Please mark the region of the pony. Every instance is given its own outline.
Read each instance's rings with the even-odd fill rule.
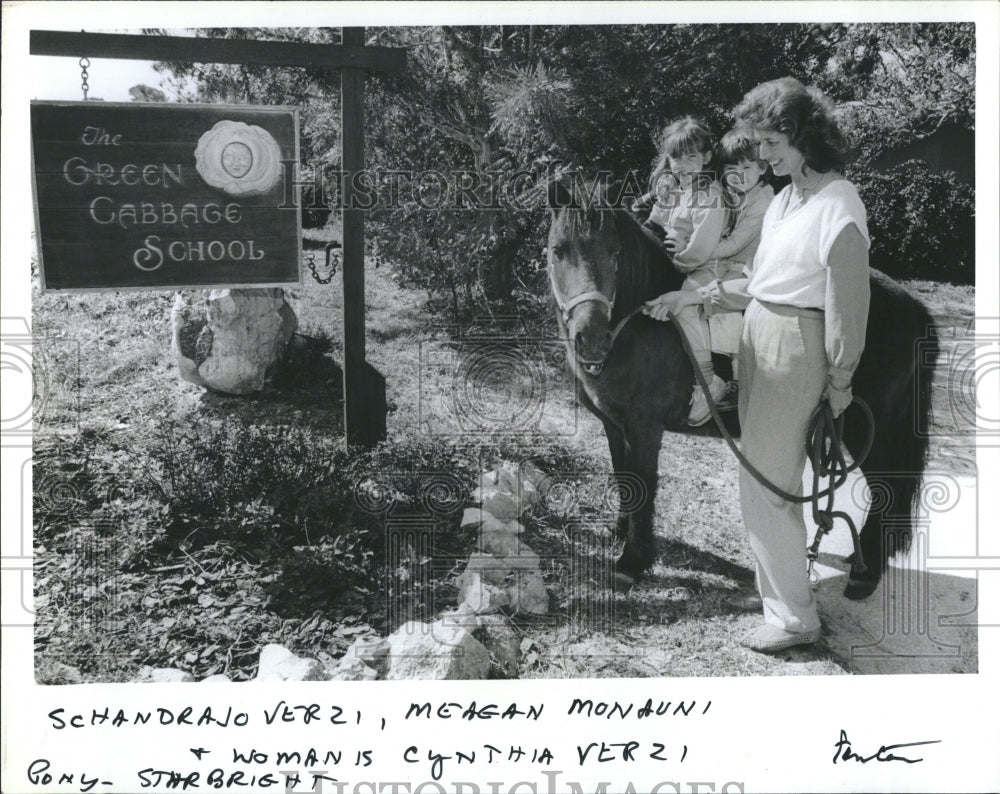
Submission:
[[[554,178],[548,187],[551,222],[547,245],[548,272],[560,335],[566,342],[568,363],[575,378],[580,402],[604,424],[614,475],[640,491],[619,514],[615,536],[624,544],[614,568],[617,585],[635,583],[654,563],[653,511],[658,482],[658,459],[664,431],[691,432],[686,422],[695,375],[674,322],[661,323],[640,312],[645,301],[680,287],[684,277],[673,266],[669,255],[628,211],[600,198],[608,191],[591,192],[585,201],[579,203],[560,180]],[[874,438],[862,468],[873,494],[873,505],[859,535],[864,567],[853,560],[845,595],[856,600],[867,597],[875,590],[892,554],[907,547],[912,533],[913,514],[927,455],[931,381],[935,365],[934,324],[925,306],[885,274],[872,269],[870,307],[865,348],[853,380],[853,392],[870,406],[874,421]],[[846,410],[844,443],[853,456],[864,448],[866,425],[857,404]]]

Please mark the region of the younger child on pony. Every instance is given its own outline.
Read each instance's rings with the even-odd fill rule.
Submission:
[[[705,377],[713,400],[722,408],[735,406],[736,379],[728,385],[714,373],[712,351],[735,356],[738,352],[745,299],[727,293],[725,282],[744,278],[758,246],[764,214],[774,195],[773,189],[763,181],[768,165],[758,158],[756,142],[743,132],[732,130],[720,142],[719,159],[723,166],[723,181],[726,192],[727,216],[726,232],[711,251],[705,263],[689,272],[681,291],[667,294],[649,302],[647,312],[656,319],[667,320],[671,311],[687,338],[697,363]],[[704,391],[696,384],[693,391],[688,422],[691,426],[704,425],[712,415]]]

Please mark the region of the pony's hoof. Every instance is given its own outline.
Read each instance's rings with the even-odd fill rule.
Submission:
[[[854,600],[862,600],[867,598],[872,595],[878,586],[878,581],[873,581],[862,579],[850,578],[844,590],[844,596],[849,599]]]

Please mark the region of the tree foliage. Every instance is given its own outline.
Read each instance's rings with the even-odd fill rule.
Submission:
[[[870,161],[885,151],[929,135],[947,123],[975,130],[975,26],[971,23],[865,24],[842,27],[831,55],[830,66],[821,82],[828,91],[843,102],[843,120],[863,161]]]
[[[138,84],[129,89],[130,100],[134,102],[167,102],[167,96],[162,90],[143,84]]]
[[[685,114],[700,115],[721,135],[731,123],[731,108],[756,84],[788,74],[826,89],[841,104],[845,124],[867,162],[885,148],[928,134],[946,121],[973,125],[974,27],[960,23],[911,25],[763,24],[752,25],[690,24],[654,26],[440,26],[368,28],[367,43],[406,49],[406,71],[371,74],[366,83],[366,161],[369,169],[381,169],[378,208],[368,216],[381,253],[398,263],[409,283],[424,287],[454,319],[504,306],[524,308],[544,292],[544,213],[513,201],[529,184],[525,171],[542,176],[547,165],[557,160],[589,170],[606,169],[617,179],[634,170],[644,179],[654,158],[657,135],[668,121]],[[330,185],[339,166],[339,76],[322,70],[241,66],[165,64],[162,68],[176,79],[196,86],[189,98],[205,101],[281,103],[301,108],[303,164],[324,172]],[[244,29],[198,30],[199,35],[336,43],[340,36],[334,29]],[[453,199],[458,177],[502,198],[477,208]],[[450,199],[428,207],[427,194],[441,189],[439,182],[384,176],[390,172],[443,174]]]

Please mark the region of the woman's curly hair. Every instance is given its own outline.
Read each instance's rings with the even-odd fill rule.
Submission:
[[[818,172],[841,170],[849,160],[850,148],[836,121],[833,102],[816,87],[808,87],[793,77],[785,77],[758,85],[746,94],[734,110],[734,117],[739,124],[759,129],[775,130],[787,136],[790,144],[801,152],[808,167]]]

